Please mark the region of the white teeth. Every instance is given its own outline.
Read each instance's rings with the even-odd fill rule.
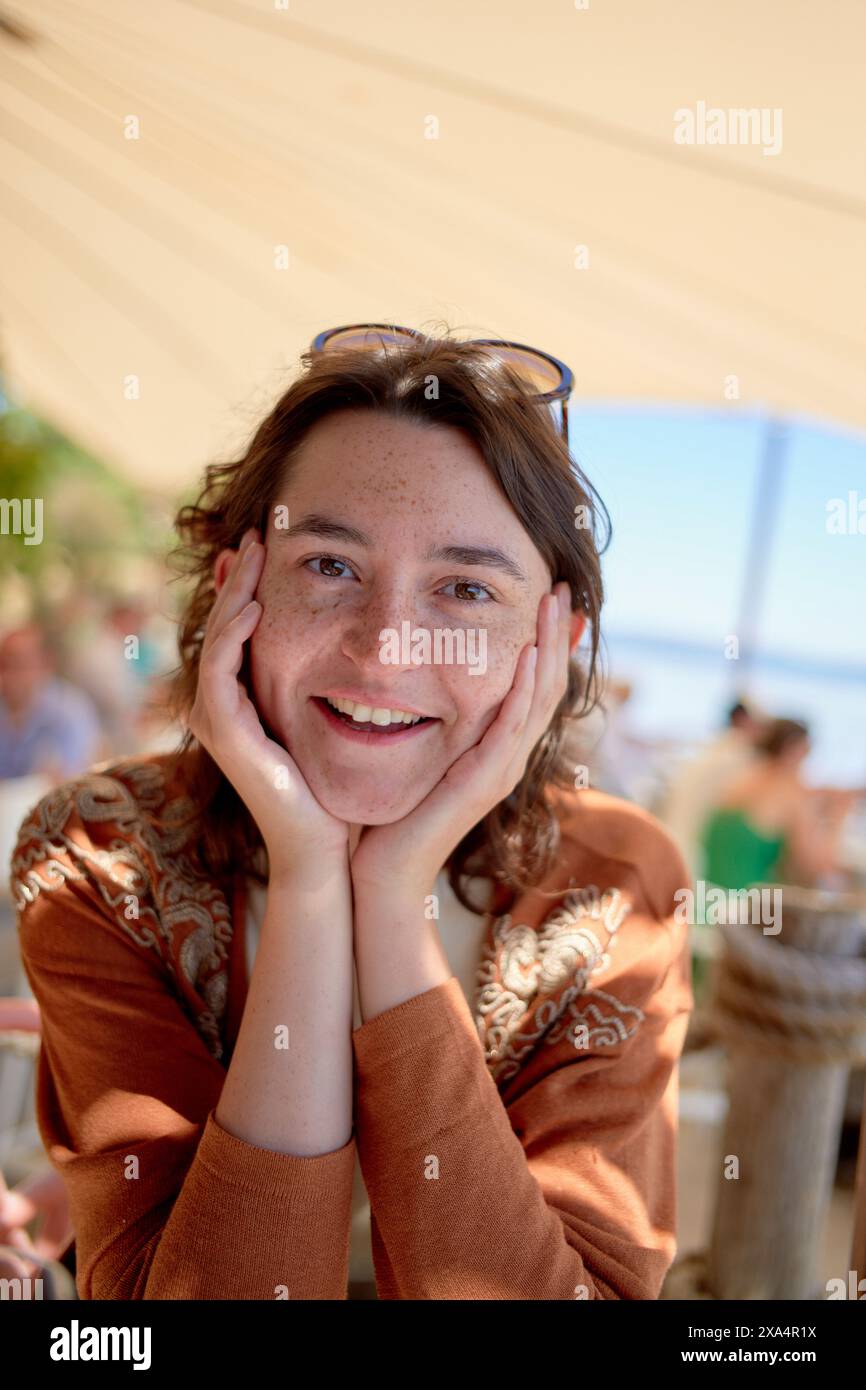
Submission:
[[[393,724],[403,723],[409,725],[416,723],[423,717],[400,710],[392,710],[382,707],[371,707],[355,703],[349,699],[324,697],[328,703],[340,712],[348,715],[357,723],[371,722],[378,726],[386,727]]]

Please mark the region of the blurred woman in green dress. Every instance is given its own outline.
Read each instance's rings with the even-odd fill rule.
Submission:
[[[845,816],[860,793],[856,790],[807,787],[801,779],[802,766],[811,749],[808,726],[791,719],[772,719],[754,741],[755,761],[730,783],[702,827],[703,877],[709,894],[710,886],[729,891],[745,890],[755,885],[788,883],[806,886],[829,886],[841,872],[839,842]],[[709,961],[717,947],[709,940],[705,949],[693,953],[693,984],[696,1000],[702,1001],[708,984]],[[695,921],[697,933],[714,938],[719,917],[700,914]]]
[[[845,818],[859,793],[835,788],[810,788],[801,781],[801,768],[811,749],[808,726],[794,719],[775,719],[755,742],[756,762],[728,788],[702,829],[705,881],[729,889],[747,888],[753,884],[785,881],[810,886],[839,872],[839,840]]]

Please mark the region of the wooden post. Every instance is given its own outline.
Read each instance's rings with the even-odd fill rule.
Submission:
[[[862,905],[785,887],[784,943],[751,924],[735,923],[720,927],[724,945],[714,980],[712,1018],[728,1050],[730,1104],[725,1128],[713,1231],[705,1266],[705,1291],[717,1299],[813,1299],[827,1296],[819,1284],[818,1253],[835,1171],[850,1065],[866,1057],[866,960],[860,954],[864,922]],[[861,1132],[857,1229],[852,1267],[866,1277],[866,1145]],[[837,1271],[847,1282],[848,1270]]]
[[[848,1066],[845,1062],[811,1067],[746,1048],[737,1048],[730,1059],[730,1104],[723,1143],[721,1172],[707,1267],[707,1284],[715,1297],[724,1300],[812,1299],[821,1296],[817,1283],[817,1257],[832,1188],[847,1084]]]

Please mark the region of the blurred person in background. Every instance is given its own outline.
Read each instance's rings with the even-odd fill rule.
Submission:
[[[727,788],[755,762],[754,743],[766,726],[766,718],[740,698],[728,710],[725,727],[675,773],[658,809],[658,815],[676,839],[694,878],[700,877],[703,870],[704,852],[701,837],[703,827]]]
[[[808,725],[794,719],[773,719],[755,741],[755,763],[728,785],[702,829],[701,840],[704,853],[703,874],[706,881],[731,890],[762,882],[786,881],[806,886],[836,887],[842,873],[839,842],[846,816],[861,793],[857,789],[810,788],[801,781],[802,766],[811,749]]]
[[[42,775],[57,783],[82,772],[105,755],[105,744],[97,710],[88,695],[73,684],[57,675],[41,629],[34,623],[8,631],[0,642],[0,780]]]
[[[653,797],[657,770],[656,764],[664,746],[662,741],[645,739],[633,732],[632,721],[634,686],[629,680],[612,678],[607,681],[601,700],[590,714],[582,719],[577,729],[569,733],[569,751],[574,760],[575,769],[584,768],[585,785],[646,806]]]
[[[105,609],[98,608],[79,595],[69,621],[66,649],[66,668],[70,676],[88,695],[98,710],[107,746],[106,757],[130,754],[141,750],[140,725],[147,699],[150,679],[158,663],[158,651],[148,632],[150,619],[145,602],[136,598],[117,598]]]

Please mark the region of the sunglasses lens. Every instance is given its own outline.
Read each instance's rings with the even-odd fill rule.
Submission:
[[[544,394],[557,390],[562,384],[562,375],[557,365],[529,349],[496,345],[490,345],[487,350],[492,354],[509,365],[538,394]]]
[[[342,329],[328,336],[323,345],[325,351],[348,348],[357,349],[376,349],[383,343],[393,343],[404,344],[413,340],[413,336],[396,327],[392,328],[373,326],[361,326]]]
[[[573,387],[570,371],[532,348],[492,340],[472,340],[474,345],[483,349],[493,358],[508,365],[535,395],[554,397],[546,402],[556,429],[564,435],[564,403]],[[348,326],[319,336],[313,343],[314,350],[321,351],[344,349],[359,349],[374,350],[384,345],[401,345],[417,341],[420,335],[395,325],[360,324]]]

